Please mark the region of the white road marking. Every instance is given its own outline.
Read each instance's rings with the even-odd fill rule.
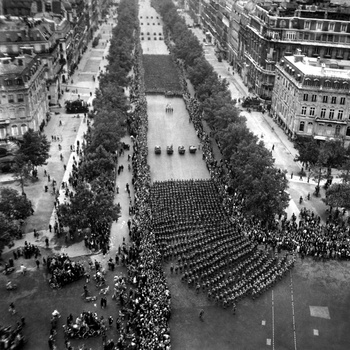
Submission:
[[[296,331],[295,313],[294,302],[293,285],[292,273],[290,270],[290,277],[291,283],[290,281],[291,293],[291,297],[292,311],[293,327],[294,345],[294,350],[297,350],[297,346]]]
[[[268,338],[266,341],[266,344],[269,346],[271,346],[271,339]]]
[[[266,325],[266,321],[264,320],[262,320],[262,326],[265,326]]]
[[[315,330],[314,328],[313,333],[315,336],[319,336],[319,332],[316,328]]]
[[[274,292],[272,289],[272,348],[275,349],[275,336],[274,319]]]

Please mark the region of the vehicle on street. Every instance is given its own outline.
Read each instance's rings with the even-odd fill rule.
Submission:
[[[181,146],[178,146],[178,151],[180,155],[184,155],[185,153],[185,148],[182,144]]]

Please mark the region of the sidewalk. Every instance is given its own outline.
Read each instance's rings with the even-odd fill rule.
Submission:
[[[41,247],[45,247],[45,239],[48,238],[50,243],[50,248],[55,247],[57,241],[53,231],[50,233],[48,227],[50,223],[54,227],[56,214],[54,207],[55,198],[52,189],[52,180],[56,180],[56,187],[60,192],[59,199],[60,203],[64,202],[63,192],[61,185],[62,181],[67,182],[73,163],[73,155],[78,160],[77,154],[70,151],[70,145],[76,145],[78,140],[82,144],[83,140],[83,136],[87,129],[87,124],[83,122],[83,115],[80,113],[80,118],[76,118],[74,114],[66,114],[63,107],[51,109],[59,114],[52,113],[51,118],[47,125],[44,129],[44,133],[51,143],[50,152],[50,157],[47,165],[38,169],[39,181],[25,188],[28,198],[32,200],[35,212],[33,216],[29,217],[26,221],[25,233],[22,239],[14,241],[15,245],[11,248],[5,247],[4,253],[23,246],[25,241]],[[73,87],[78,89],[78,93],[70,91],[66,92],[64,88],[64,93],[60,101],[62,107],[65,100],[76,99],[78,94],[83,99],[91,104],[95,94],[95,90],[99,85],[98,79],[93,80],[91,76],[103,70],[108,62],[105,58],[108,53],[109,47],[109,43],[102,39],[98,47],[93,50],[90,42],[87,50],[82,57],[77,70],[71,78],[74,83]],[[79,243],[62,247],[56,245],[59,250],[73,256],[79,256],[88,253],[83,243]],[[109,35],[112,28],[111,21],[107,24],[103,24],[95,35],[104,30]],[[10,183],[13,187],[12,175],[1,176],[1,185],[4,181]],[[39,239],[35,239],[33,233],[34,227],[39,234]],[[50,177],[50,184],[44,174],[44,169]],[[49,187],[49,191],[45,193],[44,188],[45,184]],[[52,136],[57,137],[57,141],[52,140]],[[62,148],[60,152],[58,148],[59,143]],[[97,52],[98,58],[92,56]],[[61,153],[63,157],[63,162],[60,158]],[[66,170],[63,169],[66,164]]]

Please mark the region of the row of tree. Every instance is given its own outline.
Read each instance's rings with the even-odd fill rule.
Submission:
[[[121,138],[126,134],[126,115],[129,107],[125,95],[124,90],[129,81],[128,74],[132,66],[132,49],[134,42],[135,23],[137,16],[136,2],[121,1],[118,10],[118,24],[113,29],[106,73],[102,74],[100,78],[100,86],[97,90],[93,105],[95,113],[93,126],[88,128],[83,159],[78,169],[76,176],[78,183],[75,189],[75,194],[68,204],[63,204],[58,207],[58,213],[61,223],[73,232],[79,229],[90,228],[92,232],[101,235],[105,235],[109,228],[112,221],[118,218],[120,208],[114,204],[115,171],[118,152]]]
[[[20,195],[17,190],[10,188],[3,188],[0,192],[0,256],[4,246],[11,244],[14,239],[22,236],[23,223],[26,218],[33,214],[33,210],[31,201],[27,197],[25,193],[25,187],[29,181],[37,181],[36,168],[39,166],[44,165],[49,157],[50,144],[44,134],[29,129],[24,135],[22,139],[18,141],[19,147],[15,154],[11,169],[14,179],[20,184],[22,193]]]
[[[32,203],[27,198],[26,196],[21,195],[14,189],[5,187],[0,190],[0,256],[3,249],[6,245],[10,245],[13,240],[22,236],[22,225],[25,219],[33,214]]]
[[[152,0],[153,5],[162,16],[166,31],[171,40],[168,40],[171,51],[174,56],[183,66],[187,75],[195,89],[197,98],[201,103],[204,118],[214,133],[215,138],[221,146],[223,157],[227,162],[230,176],[229,185],[232,191],[236,193],[241,197],[245,213],[263,220],[272,220],[275,214],[282,214],[289,203],[289,196],[287,192],[288,182],[284,173],[275,168],[272,153],[266,149],[264,143],[248,130],[245,118],[241,116],[232,99],[228,86],[228,82],[224,79],[220,79],[214,69],[205,59],[202,46],[192,32],[188,29],[184,19],[177,13],[176,8],[171,0]]]

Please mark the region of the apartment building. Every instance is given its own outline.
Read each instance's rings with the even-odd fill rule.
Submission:
[[[323,141],[331,139],[341,140],[346,147],[350,144],[350,98],[349,94],[350,82],[350,60],[339,60],[310,57],[305,56],[299,48],[296,54],[288,56],[284,56],[276,66],[276,81],[273,90],[271,112],[288,135],[293,139],[300,137],[309,137]]]
[[[0,57],[0,140],[5,140],[11,138],[20,138],[30,128],[36,131],[39,130],[45,119],[48,111],[47,92],[45,77],[47,69],[47,64],[38,56],[33,53],[29,54],[21,54],[16,57]]]

